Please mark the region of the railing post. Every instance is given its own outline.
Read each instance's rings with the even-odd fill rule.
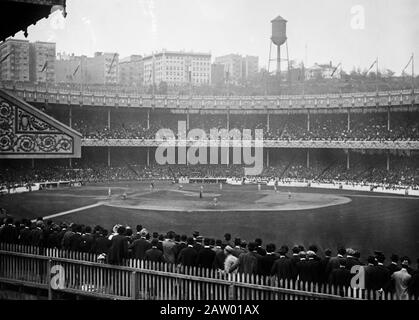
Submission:
[[[131,294],[131,299],[134,300],[138,299],[138,294],[137,277],[137,272],[135,271],[133,271],[130,276],[130,280]]]
[[[51,272],[52,260],[50,259],[48,259],[47,264],[47,271],[46,269],[47,274],[47,278],[48,294],[48,300],[53,300],[53,293],[51,283],[52,278],[51,276]]]
[[[228,295],[228,299],[231,300],[236,300],[236,293],[235,286],[232,282],[229,286]]]

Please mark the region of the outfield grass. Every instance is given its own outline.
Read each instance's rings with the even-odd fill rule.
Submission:
[[[280,190],[285,199],[291,191],[293,201],[301,193],[307,193],[315,197],[325,194],[331,194],[351,198],[351,202],[343,204],[304,210],[260,211],[256,210],[229,212],[218,211],[235,202],[251,207],[263,197],[257,190],[257,186],[225,186],[221,192],[218,185],[205,185],[204,195],[211,194],[203,199],[198,199],[199,185],[185,185],[184,190],[191,193],[187,196],[178,192],[156,191],[150,194],[148,184],[128,183],[121,183],[111,186],[114,197],[114,204],[118,204],[120,194],[127,191],[129,203],[135,202],[142,203],[153,200],[157,204],[166,205],[166,210],[146,210],[115,207],[104,205],[58,217],[52,220],[60,221],[64,220],[93,225],[100,224],[108,228],[117,223],[127,224],[133,227],[137,224],[141,224],[150,230],[164,233],[171,230],[181,233],[191,234],[195,229],[205,236],[221,238],[225,232],[230,232],[233,236],[239,236],[248,241],[260,236],[265,242],[273,242],[279,245],[286,244],[290,246],[297,243],[307,246],[313,242],[323,249],[330,247],[334,250],[340,244],[360,250],[364,259],[374,250],[383,250],[388,256],[393,252],[402,255],[407,254],[413,259],[419,258],[419,199],[406,198],[402,196],[380,195],[362,192],[351,192],[339,190],[325,190],[302,188],[284,188]],[[16,217],[28,217],[45,216],[96,203],[102,201],[106,202],[108,185],[96,185],[79,188],[42,191],[1,197],[0,206],[5,208]],[[201,200],[202,206],[215,209],[207,212],[180,212],[170,208],[171,201],[176,202],[182,201],[196,203]],[[210,205],[214,194],[218,194],[219,203],[216,209]],[[176,186],[157,184],[157,188],[166,188],[177,190]]]

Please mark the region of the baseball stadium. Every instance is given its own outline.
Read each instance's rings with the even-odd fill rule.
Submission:
[[[369,266],[393,263],[405,268],[408,257],[412,280],[408,299],[418,299],[418,275],[414,269],[419,251],[419,97],[419,79],[414,73],[413,54],[408,64],[412,70],[411,77],[390,80],[373,76],[361,81],[354,78],[313,80],[303,84],[286,79],[278,82],[280,63],[271,83],[253,88],[254,93],[230,84],[221,95],[187,85],[181,88],[175,86],[144,88],[115,84],[94,84],[21,81],[2,79],[0,83],[0,204],[1,211],[0,260],[12,262],[22,269],[32,258],[37,263],[81,264],[80,268],[103,269],[122,274],[132,269],[138,273],[138,279],[131,283],[125,279],[122,291],[111,288],[99,290],[100,284],[91,279],[82,283],[76,274],[71,289],[46,289],[43,276],[36,280],[18,278],[4,262],[0,270],[0,281],[9,293],[15,285],[44,288],[49,298],[62,294],[99,298],[125,299],[132,294],[139,299],[186,299],[191,293],[184,287],[175,298],[173,291],[142,288],[142,277],[174,277],[174,265],[192,266],[209,270],[206,277],[217,281],[219,297],[200,291],[204,300],[230,297],[248,299],[254,292],[259,299],[282,299],[286,294],[280,287],[295,290],[293,297],[309,293],[316,299],[344,299],[367,298],[344,288],[321,263],[327,254],[347,256],[338,269],[354,256],[361,265]],[[270,265],[268,272],[263,271],[259,261],[257,272],[239,264],[241,256],[257,250],[260,256],[277,254],[278,258],[293,255],[320,261],[305,274],[298,266],[296,278],[284,276]],[[167,242],[215,249],[231,257],[236,247],[243,250],[230,271],[211,262],[186,263],[180,249],[174,250]],[[277,275],[279,281],[291,279],[324,285],[329,283],[340,287],[335,291],[274,284],[260,279]],[[286,41],[286,20],[279,16],[272,21],[272,45],[276,46],[278,57]],[[389,273],[389,284],[367,284],[376,299],[396,299],[397,293],[391,287]],[[250,273],[259,280],[237,281],[237,292],[230,293],[222,281]],[[144,238],[152,249],[163,253],[136,254],[136,242]],[[127,240],[127,252],[115,254],[114,239]],[[110,240],[108,249],[100,250],[94,243],[98,237]],[[66,4],[56,1],[26,1],[41,6]],[[66,229],[81,238],[65,242]],[[227,134],[210,141],[212,129]],[[259,173],[250,175],[245,172],[259,163]],[[2,69],[9,57],[0,50]],[[68,255],[69,251],[83,252],[84,258]],[[245,286],[250,283],[260,285],[259,290]],[[148,266],[134,267],[140,260]],[[170,132],[170,138],[162,137],[162,132]],[[185,272],[191,277],[203,275]],[[244,146],[246,132],[249,145]],[[183,125],[187,133],[178,131]],[[115,60],[109,61],[111,71]],[[232,271],[238,267],[238,276]]]

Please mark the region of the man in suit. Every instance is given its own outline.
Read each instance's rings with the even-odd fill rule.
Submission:
[[[410,263],[410,259],[407,257],[403,257],[401,260],[401,270],[395,272],[391,275],[391,279],[394,281],[395,289],[396,296],[398,300],[408,300],[408,289],[412,276],[408,273],[407,269],[409,268]]]
[[[340,262],[339,268],[335,269],[333,269],[329,277],[329,283],[337,288],[338,288],[341,292],[343,288],[347,288],[350,286],[350,282],[352,277],[352,275],[346,266],[346,260],[342,259],[338,261]]]
[[[129,245],[129,249],[131,250],[132,256],[135,259],[145,260],[145,254],[147,250],[151,249],[151,244],[150,242],[146,240],[146,234],[143,230],[140,234],[140,238],[135,240],[134,242]],[[156,238],[157,242],[159,241]]]
[[[86,226],[85,229],[85,230],[81,237],[80,242],[80,247],[81,251],[86,252],[92,252],[94,246],[94,242],[95,242],[92,234],[91,231],[92,230],[90,226]]]
[[[295,280],[297,279],[298,275],[297,263],[300,261],[299,253],[300,251],[300,247],[296,245],[292,248],[292,256],[290,259],[292,263],[291,265],[292,269],[292,275],[293,273],[292,279]]]
[[[30,245],[31,243],[30,235],[31,233],[31,221],[29,220],[25,220],[24,225],[24,226],[19,232],[19,243],[25,245]]]
[[[329,274],[330,275],[333,270],[336,269],[340,268],[341,264],[340,263],[341,260],[345,260],[344,254],[345,256],[346,252],[346,249],[343,247],[339,247],[337,251],[337,256],[335,257],[330,258],[327,268],[327,274]],[[346,261],[345,264],[346,266]]]
[[[174,233],[173,231],[169,231],[166,236],[166,239],[162,242],[163,254],[164,260],[168,263],[176,263],[176,253],[174,248],[176,244],[173,239],[174,239]]]
[[[368,268],[367,269],[365,275],[366,281],[366,285],[368,282],[369,288],[366,289],[379,290],[388,290],[389,288],[391,277],[390,272],[384,265],[385,257],[382,253],[376,257],[377,264]],[[369,278],[369,281],[366,279]]]
[[[271,269],[271,275],[276,275],[276,276],[279,280],[284,279],[293,279],[294,277],[293,264],[292,260],[288,257],[286,255],[288,251],[288,247],[284,245],[280,247],[278,259],[275,260]]]
[[[162,262],[166,261],[164,259],[163,252],[159,249],[158,248],[158,241],[157,239],[153,239],[151,242],[151,248],[146,251],[145,254],[145,260],[155,262]]]
[[[327,274],[327,267],[332,253],[331,249],[328,248],[324,250],[324,257],[321,261],[322,279],[322,283],[327,283],[329,278],[329,274]]]
[[[73,251],[80,251],[81,249],[81,245],[82,229],[82,225],[76,225],[76,232],[72,234],[70,238],[69,237],[70,246],[70,250]]]
[[[266,251],[262,246],[262,240],[261,238],[257,238],[256,237],[255,242],[257,246],[257,250],[256,248],[257,253],[261,256],[265,256],[266,255]]]
[[[389,269],[390,274],[394,274],[392,273],[399,271],[401,269],[398,265],[399,257],[397,254],[392,254],[390,259],[391,261],[389,265],[387,265],[388,271]]]
[[[214,264],[214,268],[218,270],[224,270],[224,264],[226,257],[226,255],[223,248],[222,247],[222,240],[218,239],[217,239],[215,243],[215,248],[214,246],[213,250],[215,253]]]
[[[224,236],[224,244],[223,242],[224,247],[229,246],[233,248],[234,246],[234,242],[232,240],[231,235],[230,233],[226,233]]]
[[[355,250],[351,248],[347,248],[346,251],[346,268],[350,271],[352,267],[356,265],[360,265],[360,264],[359,260],[355,257]]]
[[[204,247],[198,252],[197,259],[197,266],[200,267],[204,268],[209,269],[213,268],[215,257],[215,253],[210,247],[210,239],[206,238],[204,240]]]
[[[125,235],[125,230],[126,230],[124,226],[119,226],[117,229],[117,234],[112,237],[111,242],[111,246],[109,250],[109,263],[111,264],[118,265],[122,264],[123,260],[127,258],[128,256],[128,240],[126,236]]]
[[[177,243],[176,244],[174,248],[176,257],[176,261],[178,261],[179,254],[181,250],[187,247],[187,236],[184,234],[180,236],[180,241]]]
[[[270,243],[266,245],[266,255],[262,256],[259,260],[259,265],[258,270],[260,275],[265,276],[271,275],[271,271],[275,261],[277,259],[277,255],[275,253],[276,247],[274,243]]]
[[[178,263],[179,263],[185,266],[192,266],[190,267],[196,266],[197,258],[198,253],[197,252],[193,245],[194,245],[194,241],[191,237],[187,239],[187,247],[182,249],[179,254],[178,259]]]
[[[234,241],[234,245],[232,254],[238,258],[241,254],[245,252],[245,250],[243,250],[241,246],[242,240],[239,238],[235,238]]]
[[[417,259],[417,269],[413,272],[412,273],[412,277],[409,284],[408,290],[409,294],[417,298],[419,298],[419,259]],[[406,270],[408,270],[407,267]]]
[[[108,254],[112,243],[108,238],[108,231],[105,229],[101,229],[103,230],[100,230],[95,240],[94,246],[93,248],[93,252],[97,254]]]
[[[307,281],[311,283],[320,283],[322,279],[322,276],[321,261],[314,251],[310,250],[308,251],[307,252],[307,256],[308,260],[307,261],[307,270],[309,275],[309,279]]]
[[[257,267],[258,269],[259,259],[262,257],[257,253],[256,248],[256,243],[252,242],[250,242],[247,247],[248,251],[248,252],[240,254],[240,255],[236,263],[230,268],[230,272],[232,272],[236,269],[238,269],[238,273],[255,274],[257,274]]]
[[[43,228],[43,222],[39,220],[35,222],[35,229],[34,227],[31,231],[30,237],[31,245],[36,246],[41,246],[43,243],[43,235],[44,237]]]
[[[307,257],[307,253],[304,251],[300,251],[299,255],[300,259],[296,266],[297,267],[298,275],[298,280],[303,282],[307,282],[311,281],[311,276],[308,261]]]

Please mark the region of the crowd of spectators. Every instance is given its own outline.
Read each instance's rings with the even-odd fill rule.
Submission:
[[[262,129],[264,140],[293,140],[346,141],[350,140],[361,141],[419,141],[419,113],[394,114],[390,121],[390,126],[388,130],[387,114],[379,113],[375,114],[352,114],[349,129],[347,116],[343,114],[337,114],[311,115],[310,120],[310,126],[307,125],[307,115],[271,115],[268,130],[266,116],[254,115],[235,115],[230,117],[229,129],[238,129],[242,135],[244,129],[250,129],[254,138],[254,129]],[[154,139],[158,130],[165,128],[171,129],[176,137],[178,133],[178,120],[186,121],[186,115],[159,114],[149,121],[148,126],[144,115],[127,114],[119,117],[118,121],[114,121],[109,127],[106,121],[99,121],[93,116],[89,118],[85,116],[73,122],[73,127],[82,133],[84,138],[95,139]],[[198,128],[205,131],[209,140],[210,137],[210,129],[227,129],[226,115],[195,115],[190,117],[189,129]]]
[[[134,230],[130,226],[116,225],[110,231],[99,225],[93,227],[86,225],[45,220],[39,218],[32,222],[28,219],[16,220],[10,217],[4,217],[0,229],[0,242],[11,243],[84,252],[96,254],[99,261],[120,266],[128,258],[218,270],[225,273],[239,273],[266,276],[275,276],[280,279],[318,284],[328,283],[339,288],[349,287],[352,276],[351,268],[356,265],[365,267],[365,289],[376,290],[395,293],[398,299],[407,299],[408,293],[417,297],[419,293],[419,258],[415,270],[409,257],[392,254],[387,264],[384,253],[378,251],[364,259],[358,250],[352,248],[338,247],[336,252],[326,248],[322,253],[314,243],[306,248],[302,245],[295,245],[290,248],[286,243],[278,247],[272,242],[263,247],[263,241],[259,238],[248,242],[240,237],[232,238],[231,234],[225,234],[223,239],[201,236],[196,230],[192,235],[180,234],[170,231],[164,234],[149,231],[141,225],[137,225]]]
[[[148,180],[168,180],[177,181],[180,177],[197,178],[245,178],[244,166],[240,165],[155,165],[127,164],[116,166],[107,166],[103,164],[88,164],[75,168],[70,168],[66,166],[41,166],[33,168],[14,168],[6,166],[0,169],[0,183],[1,193],[6,193],[7,189],[16,186],[24,186],[28,184],[59,181],[75,181],[86,183]],[[291,157],[264,167],[262,173],[255,178],[272,179],[283,179],[332,183],[337,181],[367,185],[381,185],[388,188],[410,187],[416,190],[419,186],[419,169],[417,165],[417,157],[402,157],[392,159],[391,166],[388,170],[379,156],[364,158],[360,155],[354,155],[350,169],[346,168],[346,163],[344,159],[333,161],[312,159],[309,168],[303,160]]]

